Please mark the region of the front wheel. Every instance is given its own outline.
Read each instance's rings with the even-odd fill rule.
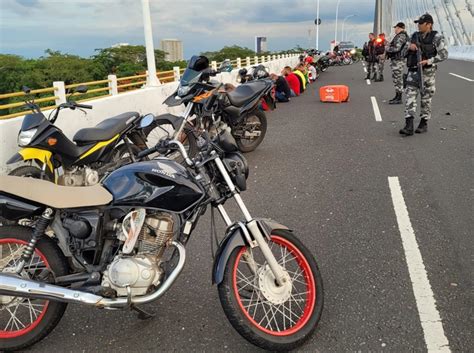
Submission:
[[[275,278],[259,248],[240,247],[234,250],[228,260],[224,274],[223,280],[218,287],[220,300],[225,313],[233,327],[248,341],[266,350],[279,351],[285,351],[293,349],[301,345],[314,331],[320,319],[323,306],[323,288],[322,279],[316,261],[310,252],[291,232],[283,230],[272,231],[271,240],[269,246],[278,263],[289,274],[289,281],[279,287],[275,282]]]
[[[156,146],[162,139],[173,135],[175,130],[171,124],[162,123],[158,123],[155,121],[150,126],[145,128],[144,130],[146,138],[147,149]],[[196,156],[199,152],[197,141],[192,125],[187,122],[184,128],[180,135],[176,137],[183,145],[189,157],[192,158]],[[181,155],[178,151],[176,151],[166,156],[170,159],[174,160],[179,163],[185,165],[185,162]]]
[[[59,322],[68,304],[39,299],[35,299],[0,295],[0,351],[19,350],[32,345],[50,333]],[[68,271],[67,261],[54,241],[44,235],[37,243],[35,251],[21,273],[21,277],[50,283],[54,283],[55,277],[66,275]],[[21,259],[21,255],[27,246],[33,229],[19,226],[0,227],[0,272],[14,275],[16,266]]]
[[[265,113],[258,109],[246,116],[243,122],[239,127],[239,131],[233,134],[236,140],[238,147],[241,152],[245,153],[253,151],[260,145],[264,138],[267,130],[267,121]]]

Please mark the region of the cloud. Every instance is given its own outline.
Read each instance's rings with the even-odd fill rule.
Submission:
[[[308,36],[308,29],[312,29],[312,38],[315,32],[316,0],[244,0],[229,2],[218,0],[150,0],[154,40],[156,47],[163,38],[179,38],[183,40],[186,57],[199,52],[218,49],[225,45],[240,45],[253,48],[255,35],[267,35],[270,50],[290,49],[297,44],[304,46],[315,41]],[[131,44],[143,44],[143,24],[141,0],[0,0],[1,42],[1,52],[18,54],[30,57],[42,55],[46,47],[85,56],[93,55],[95,48],[105,47],[120,42],[127,42]],[[350,14],[357,14],[346,22],[346,29],[351,24],[357,24],[367,31],[371,30],[375,0],[342,0],[339,10],[339,20]],[[320,43],[327,47],[333,36],[335,23],[335,1],[320,0],[320,16],[322,20]]]

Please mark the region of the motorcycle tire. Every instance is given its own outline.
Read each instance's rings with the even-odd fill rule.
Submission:
[[[30,346],[44,338],[54,329],[61,319],[68,304],[48,300],[3,296],[0,307],[0,351],[13,351],[23,349]],[[51,238],[44,236],[37,242],[35,252],[21,275],[33,279],[39,274],[43,275],[46,269],[50,270],[45,281],[53,283],[55,277],[66,275],[68,271],[67,261],[60,249]],[[4,267],[0,267],[0,272],[11,272],[22,254],[22,251],[15,251],[27,246],[31,238],[32,229],[16,225],[0,227],[0,260],[13,256],[8,262],[2,261],[0,263],[5,263]],[[16,262],[14,256],[18,257]]]
[[[234,249],[229,258],[224,271],[223,281],[218,285],[219,297],[224,311],[232,326],[246,339],[253,344],[266,350],[273,351],[289,351],[302,345],[314,332],[320,319],[323,307],[323,285],[321,275],[314,257],[310,252],[290,231],[282,230],[274,230],[268,244],[280,266],[289,273],[291,278],[288,283],[277,287],[272,273],[258,247],[253,249],[246,246]]]
[[[49,181],[51,181],[51,177],[47,173],[42,176],[42,171],[40,168],[33,166],[27,165],[25,166],[21,166],[16,168],[11,171],[8,175],[12,176],[29,177],[37,179],[41,179]]]
[[[239,136],[234,135],[239,149],[241,152],[245,153],[253,151],[260,145],[264,138],[267,130],[267,121],[265,112],[258,109],[251,113],[244,119],[243,126],[244,134],[247,129],[246,129],[250,124],[254,124],[258,125],[258,131],[260,131],[260,135],[256,138],[252,139],[246,139]],[[256,131],[253,128],[251,132]]]
[[[155,120],[151,125],[144,129],[144,131],[147,141],[146,143],[148,148],[154,147],[160,140],[168,135],[172,136],[174,129],[171,124],[167,124],[157,123]],[[190,158],[195,157],[199,152],[198,144],[197,143],[197,139],[194,133],[192,125],[186,124],[181,135],[178,139],[182,142]],[[184,160],[179,152],[174,152],[169,157],[179,163],[184,164]]]

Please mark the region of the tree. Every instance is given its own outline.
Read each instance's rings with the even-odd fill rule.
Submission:
[[[235,45],[233,46],[227,46],[223,48],[219,51],[213,52],[204,52],[200,54],[208,57],[209,60],[214,61],[220,62],[226,59],[234,60],[239,57],[244,58],[250,56],[255,56],[255,52],[248,48]]]
[[[115,74],[119,77],[135,75],[144,71],[147,69],[146,52],[146,47],[138,45],[136,46],[128,45],[102,49],[95,49],[98,53],[94,56],[92,58],[96,65],[103,68],[106,74]],[[165,52],[161,50],[155,50],[155,61],[158,70],[172,70],[173,66],[185,67],[185,62],[180,62],[175,63],[164,61]]]

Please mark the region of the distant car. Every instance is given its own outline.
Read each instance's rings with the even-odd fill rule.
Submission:
[[[341,41],[338,46],[340,51],[352,51],[350,50],[355,49],[355,44],[351,41]]]
[[[342,52],[349,51],[353,56],[356,52],[355,44],[351,41],[341,41],[338,46],[339,46],[339,51]]]

